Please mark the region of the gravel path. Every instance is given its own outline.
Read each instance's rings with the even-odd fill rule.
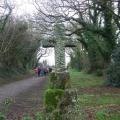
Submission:
[[[21,120],[21,117],[27,114],[31,115],[38,111],[42,110],[43,106],[43,93],[46,87],[47,80],[46,79],[48,78],[40,77],[42,78],[33,77],[28,79],[23,80],[8,84],[9,85],[5,85],[1,87],[0,88],[0,111],[4,111],[5,112],[7,116],[7,120]],[[8,101],[8,104],[5,104],[5,101]],[[10,102],[10,106],[9,104]]]

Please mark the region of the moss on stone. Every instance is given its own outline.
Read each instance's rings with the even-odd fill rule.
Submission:
[[[50,81],[50,88],[64,89],[70,87],[70,77],[69,72],[52,72],[49,77]]]

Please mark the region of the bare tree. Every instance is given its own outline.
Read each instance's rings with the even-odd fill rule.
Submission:
[[[50,49],[46,48],[39,47],[37,51],[37,59],[39,62],[41,58],[44,57],[48,57],[50,55],[51,51]]]
[[[3,31],[6,24],[12,12],[13,6],[9,4],[8,4],[7,0],[4,0],[0,2],[0,32],[2,32]]]

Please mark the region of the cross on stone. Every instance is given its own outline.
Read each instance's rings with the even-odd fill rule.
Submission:
[[[74,47],[76,46],[74,42],[72,40],[68,40],[65,36],[64,33],[65,35],[64,25],[62,24],[58,24],[58,23],[54,26],[54,30],[55,38],[51,39],[47,39],[42,41],[42,46],[43,48],[47,48],[54,47],[55,53],[55,65],[56,71],[64,71],[65,69],[65,47]]]

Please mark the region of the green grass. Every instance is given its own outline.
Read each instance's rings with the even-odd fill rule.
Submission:
[[[114,105],[120,105],[120,96],[115,97],[110,95],[97,95],[93,93],[94,94],[85,94],[79,95],[79,99],[78,97],[79,101],[79,102],[81,106],[86,106],[84,107],[89,106],[93,107],[100,106],[100,107],[103,106],[103,108],[105,104],[105,106],[108,105],[109,106],[113,104]]]
[[[108,109],[104,109],[97,111],[95,114],[95,116],[96,120],[120,120],[120,111],[113,113],[111,113],[113,112]]]
[[[17,81],[29,78],[33,76],[34,76],[34,71],[32,70],[28,71],[27,73],[21,74],[16,74],[18,75],[14,74],[9,77],[7,75],[6,77],[0,78],[0,86],[11,83]]]
[[[95,118],[95,120],[120,120],[120,89],[118,88],[111,88],[111,91],[107,90],[107,88],[104,92],[103,85],[105,89],[104,82],[104,81],[103,77],[99,77],[94,74],[88,74],[84,72],[79,72],[74,70],[70,70],[71,81],[72,85],[73,88],[77,88],[78,90],[78,103],[82,110],[83,109],[94,110],[93,114]],[[98,93],[97,88],[99,88],[99,92]],[[114,109],[119,109],[115,111],[114,110]],[[113,108],[111,107],[112,105],[113,107]]]
[[[81,87],[81,88],[86,87],[92,87],[99,86],[103,85],[104,81],[102,77],[95,76],[94,74],[87,74],[84,72],[79,72],[74,70],[70,70],[70,73],[72,85],[74,87],[78,87],[76,88]]]

